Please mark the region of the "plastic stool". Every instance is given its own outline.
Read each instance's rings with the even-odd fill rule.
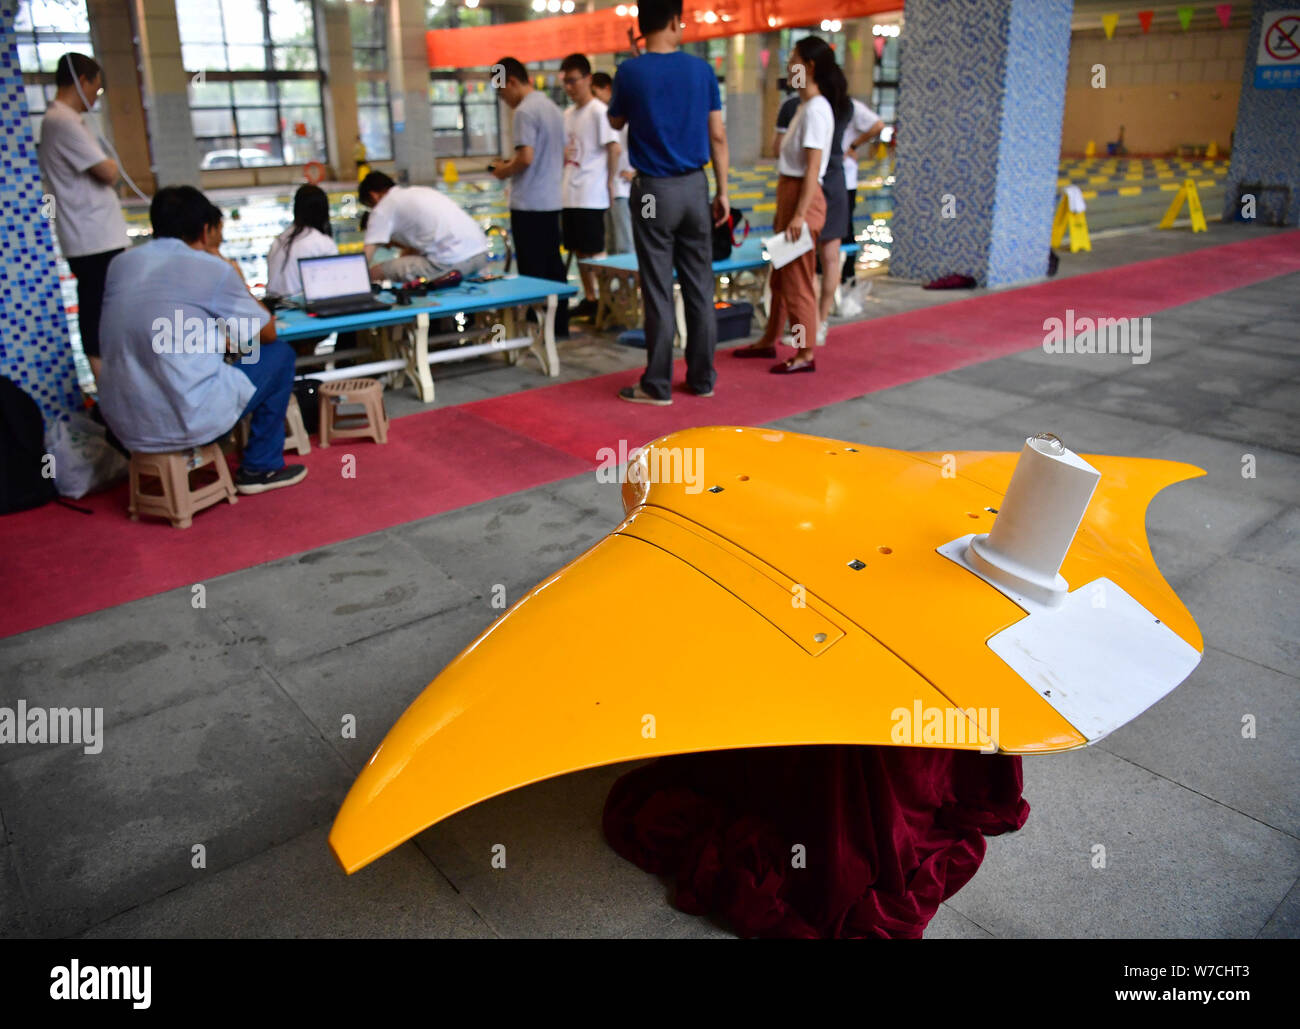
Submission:
[[[298,455],[310,454],[311,448],[310,437],[305,427],[304,420],[296,396],[291,394],[286,412],[286,427],[285,450],[295,449]]]
[[[296,396],[291,395],[286,411],[285,422],[285,438],[284,451],[295,450],[300,456],[311,452],[311,443]],[[247,415],[238,422],[233,430],[234,442],[241,452],[246,449],[250,433],[251,415]]]
[[[143,514],[167,518],[175,528],[191,527],[193,514],[223,500],[234,504],[238,499],[232,477],[220,446],[214,442],[185,451],[157,453],[132,453],[129,471],[130,484],[129,515],[134,522]],[[217,478],[197,486],[191,484],[190,473],[211,465]],[[156,479],[160,492],[146,492],[141,488],[145,479]]]
[[[324,383],[317,392],[320,398],[320,446],[325,449],[330,445],[331,439],[369,437],[382,444],[387,442],[388,421],[383,402],[383,385],[375,379],[353,379]],[[362,413],[339,415],[336,409],[342,403],[360,404],[365,408]]]

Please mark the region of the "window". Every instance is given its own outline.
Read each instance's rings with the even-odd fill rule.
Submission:
[[[382,2],[348,4],[356,80],[358,127],[360,139],[366,150],[367,160],[390,160],[393,155],[390,115],[388,96],[386,3]]]
[[[176,5],[183,64],[190,78],[189,93],[193,131],[201,146],[201,170],[290,165],[327,160],[312,3],[308,0],[178,0]]]
[[[93,57],[86,6],[82,0],[19,0],[14,27],[33,136],[39,144],[40,126],[47,104],[55,96],[55,72],[58,59],[66,52],[77,52]]]
[[[888,126],[881,136],[882,140],[888,142],[892,136],[896,120],[899,72],[899,37],[885,37],[880,59],[875,63],[873,71],[874,83],[871,107]]]
[[[435,156],[452,157],[493,155],[498,152],[498,101],[489,81],[490,71],[484,69],[476,72],[466,71],[443,73],[431,73],[429,96],[431,105]]]
[[[463,0],[428,0],[426,7],[426,26],[430,29],[449,29],[497,24],[509,20],[518,20],[519,15],[516,9],[505,10],[498,6],[486,6],[479,0],[472,6],[466,4],[462,5]]]

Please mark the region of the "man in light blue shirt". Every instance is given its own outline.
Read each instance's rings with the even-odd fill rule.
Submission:
[[[267,310],[250,294],[238,270],[217,253],[221,238],[220,213],[197,188],[165,187],[155,197],[149,210],[155,239],[119,255],[109,267],[100,326],[102,364],[98,398],[106,421],[128,450],[146,453],[177,451],[212,442],[230,430],[246,414],[252,415],[249,439],[235,483],[239,493],[257,493],[298,483],[307,475],[305,466],[283,464],[284,420],[293,385],[294,351],[275,339],[275,323]],[[239,352],[239,364],[227,364],[226,352]]]

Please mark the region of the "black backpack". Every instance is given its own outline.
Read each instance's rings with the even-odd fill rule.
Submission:
[[[37,404],[31,397],[8,378],[0,375],[0,514],[12,513],[40,506],[56,499],[55,479],[43,475],[45,453],[43,417]]]
[[[712,260],[716,262],[729,259],[734,247],[740,246],[748,236],[750,227],[744,210],[731,208],[728,222],[714,227],[712,239]],[[743,230],[738,242],[735,237],[735,233],[743,224]]]

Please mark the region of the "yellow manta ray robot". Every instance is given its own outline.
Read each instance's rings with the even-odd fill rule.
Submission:
[[[1027,440],[1022,453],[908,453],[765,429],[717,427],[676,432],[641,449],[629,463],[622,495],[627,517],[609,536],[531,590],[444,669],[397,721],[356,780],[331,829],[330,844],[343,869],[353,873],[433,824],[479,801],[546,778],[605,764],[692,751],[802,744],[905,744],[1036,754],[1081,748],[1128,722],[1183,681],[1200,659],[1203,641],[1192,617],[1155,567],[1143,527],[1148,502],[1163,487],[1205,473],[1194,466],[1161,460],[1075,455],[1048,434]]]

